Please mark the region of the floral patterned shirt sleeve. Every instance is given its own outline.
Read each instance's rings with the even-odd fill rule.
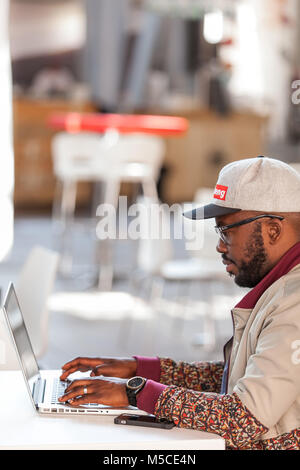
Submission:
[[[160,394],[156,403],[154,412],[157,417],[162,417],[174,422],[178,427],[199,429],[199,430],[217,434],[225,439],[227,448],[244,449],[250,449],[255,446],[255,442],[259,442],[262,435],[269,430],[254,417],[251,413],[243,404],[235,393],[222,395],[216,393],[204,392],[198,392],[174,386],[168,387]]]
[[[300,450],[300,428],[272,439],[264,439],[264,435],[268,430],[249,410],[242,402],[237,394],[221,394],[220,391],[224,366],[222,362],[196,362],[192,363],[180,362],[157,357],[156,360],[147,358],[148,368],[145,370],[145,359],[140,359],[140,372],[148,372],[148,379],[145,388],[137,395],[138,408],[173,421],[179,427],[191,428],[217,434],[225,439],[227,449],[247,449],[266,450],[270,449],[283,450]]]
[[[214,392],[219,393],[221,389],[221,385],[224,367],[224,362],[196,362],[188,363],[183,361],[177,362],[168,358],[160,358],[160,383],[168,385],[174,385],[198,391]]]

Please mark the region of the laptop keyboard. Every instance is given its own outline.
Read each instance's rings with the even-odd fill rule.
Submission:
[[[53,387],[52,391],[51,404],[62,404],[62,403],[58,401],[58,398],[65,394],[65,390],[71,382],[71,381],[67,380],[66,382],[62,382],[59,378],[54,378],[53,381]],[[87,408],[99,408],[102,406],[97,403],[87,403],[89,404],[82,405],[82,407]]]
[[[72,381],[69,381],[63,382],[58,379],[60,378],[54,378],[53,381],[53,387],[52,391],[51,404],[62,404],[62,403],[58,401],[58,398],[65,394],[65,390],[71,382]],[[82,406],[85,408],[95,408],[100,407],[100,405],[96,403],[89,403]]]
[[[55,378],[53,381],[53,387],[52,392],[51,403],[54,404],[60,403],[59,401],[58,403],[58,398],[64,395],[65,390],[68,386],[70,382],[61,382],[59,378]]]

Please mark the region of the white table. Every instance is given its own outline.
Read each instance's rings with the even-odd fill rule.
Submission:
[[[35,411],[30,401],[23,377],[20,371],[0,371],[0,450],[29,449],[59,449],[126,450],[170,450],[174,449],[187,450],[214,449],[223,450],[225,446],[225,441],[217,435],[194,430],[174,428],[169,430],[119,425],[113,423],[114,416],[41,415]]]

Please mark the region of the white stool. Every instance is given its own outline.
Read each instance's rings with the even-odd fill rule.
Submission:
[[[74,214],[76,202],[76,186],[78,181],[96,181],[105,183],[103,203],[112,205],[117,211],[121,182],[141,183],[144,195],[153,200],[158,201],[158,197],[156,185],[162,164],[165,150],[164,141],[159,137],[143,134],[119,135],[117,131],[111,129],[103,137],[90,133],[69,134],[63,132],[54,136],[52,145],[54,170],[58,185],[62,186],[61,199],[55,198],[53,209],[53,220],[59,220],[63,236],[63,248],[64,272],[70,272],[72,260],[67,235]],[[101,265],[98,283],[101,290],[109,290],[112,284],[113,270],[111,240],[100,240],[98,244],[98,260]]]
[[[107,149],[106,153],[109,164],[105,172],[106,189],[104,196],[104,203],[112,205],[117,210],[121,184],[123,182],[141,184],[144,196],[148,199],[158,203],[157,182],[164,157],[165,149],[164,141],[160,138],[155,136],[143,134],[129,134],[120,136],[116,143]],[[112,240],[107,239],[99,241],[99,257],[100,261],[105,259],[105,264],[101,263],[101,268],[99,274],[98,285],[101,290],[110,290],[113,278],[113,270],[112,251],[111,246]],[[127,218],[127,213],[123,215]]]

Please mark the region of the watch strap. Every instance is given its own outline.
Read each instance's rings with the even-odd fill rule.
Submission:
[[[129,404],[130,405],[136,407],[137,407],[137,395],[144,387],[146,383],[146,379],[140,386],[138,389],[134,390],[131,389],[126,386],[126,392]]]
[[[129,405],[136,407],[137,407],[137,403],[136,392],[132,390],[131,390],[126,387],[127,398],[128,398]]]

